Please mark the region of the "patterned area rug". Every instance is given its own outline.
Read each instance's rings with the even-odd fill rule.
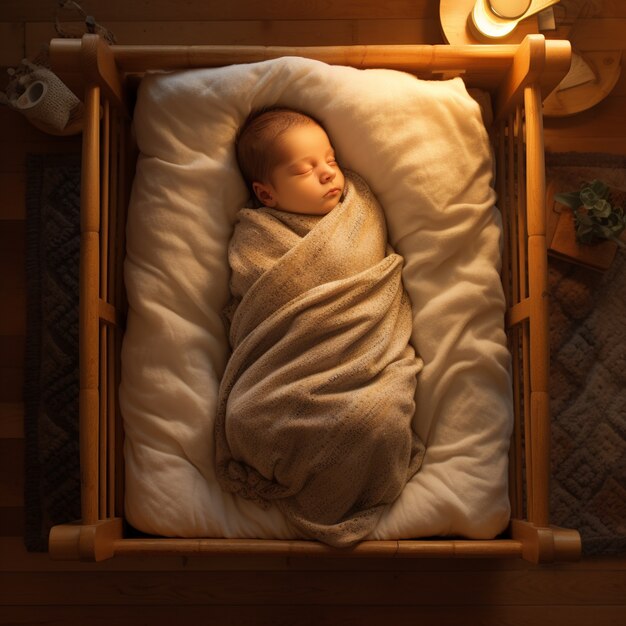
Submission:
[[[554,524],[581,530],[585,555],[615,554],[626,550],[626,254],[620,252],[609,271],[603,274],[558,260],[550,260],[552,381],[553,447],[552,513]],[[80,518],[78,447],[78,359],[77,355],[79,222],[79,157],[35,156],[28,161],[27,223],[28,227],[27,264],[28,306],[26,400],[26,518],[25,541],[29,550],[45,550],[50,526]],[[594,177],[622,175],[626,181],[626,159],[593,155],[547,155],[548,176],[563,172],[589,175],[588,167],[594,165]]]
[[[626,551],[626,251],[619,250],[610,268],[604,273],[551,258],[549,266],[549,283],[551,295],[550,332],[551,352],[552,470],[551,499],[552,517],[555,524],[581,530],[584,555],[618,554]],[[626,158],[606,154],[547,154],[547,177],[554,181],[589,181],[595,178],[604,180],[621,189],[626,189]],[[559,191],[575,190],[570,187]]]
[[[24,394],[25,404],[25,545],[31,551],[46,551],[50,526],[80,518],[79,448],[78,443],[78,276],[80,243],[79,220],[80,190],[80,155],[30,155],[27,164],[27,235],[26,258],[27,308],[27,333]]]

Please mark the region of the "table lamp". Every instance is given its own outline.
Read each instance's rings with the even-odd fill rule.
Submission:
[[[519,22],[559,2],[559,0],[476,0],[468,18],[470,29],[477,38],[498,39],[505,37],[511,34]]]

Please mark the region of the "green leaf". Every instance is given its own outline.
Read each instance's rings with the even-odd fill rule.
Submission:
[[[607,239],[615,241],[624,248],[625,246],[618,238],[620,234],[626,230],[626,218],[622,207],[615,207],[611,206],[610,190],[607,184],[599,180],[583,183],[579,192],[564,192],[555,194],[554,199],[573,210],[576,238],[582,244],[592,244],[601,239]]]
[[[581,200],[585,206],[590,207],[594,206],[594,205],[599,198],[595,191],[589,187],[584,187],[580,192],[580,196]]]
[[[592,226],[594,222],[587,212],[578,210],[574,212],[575,217],[575,221],[577,225],[585,225]]]
[[[607,200],[603,199],[597,199],[592,208],[593,216],[601,217],[603,218],[608,217],[611,213],[611,205]]]
[[[579,192],[566,192],[562,193],[558,193],[554,195],[554,200],[572,209],[576,209],[582,205]]]
[[[587,185],[592,189],[595,194],[601,198],[606,199],[609,193],[609,187],[603,182],[599,180],[594,180]]]

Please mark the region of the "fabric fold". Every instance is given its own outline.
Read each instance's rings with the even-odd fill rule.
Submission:
[[[232,354],[221,382],[215,428],[216,473],[222,488],[267,507],[275,503],[293,525],[307,536],[337,546],[349,546],[372,532],[385,506],[394,501],[421,464],[425,448],[412,429],[416,378],[423,365],[409,342],[412,328],[411,307],[402,283],[403,259],[389,248],[383,211],[363,179],[348,171],[343,201],[324,217],[296,215],[268,208],[241,210],[229,250],[233,304],[229,309]]]

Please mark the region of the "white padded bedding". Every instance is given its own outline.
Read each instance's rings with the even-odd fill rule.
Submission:
[[[512,417],[508,350],[503,329],[504,301],[499,277],[501,228],[496,208],[490,147],[479,109],[460,79],[431,82],[392,70],[357,70],[295,57],[254,64],[148,75],[141,83],[133,122],[140,153],[128,217],[125,277],[130,307],[123,346],[120,400],[125,425],[126,519],[140,531],[165,536],[291,538],[298,536],[276,509],[266,511],[219,488],[213,467],[213,419],[220,377],[230,352],[220,312],[229,298],[227,248],[237,210],[246,204],[247,192],[236,163],[233,143],[236,131],[251,109],[277,103],[310,112],[324,123],[335,146],[341,166],[363,175],[385,209],[391,245],[405,258],[404,281],[413,306],[413,345],[426,363],[418,381],[414,426],[428,447],[422,467],[382,517],[370,539],[458,535],[473,538],[492,538],[508,523],[507,466]]]

